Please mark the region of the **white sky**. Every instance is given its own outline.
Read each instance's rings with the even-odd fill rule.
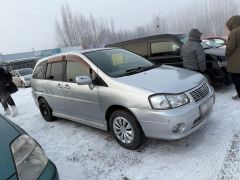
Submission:
[[[122,28],[131,28],[137,25],[141,25],[150,22],[153,16],[159,13],[163,13],[175,8],[184,8],[189,2],[193,2],[195,0],[149,0],[145,1],[135,0],[107,0],[103,1],[97,0],[40,0],[0,0],[0,44],[0,53],[6,54],[7,53],[11,53],[43,49],[52,48],[56,48],[55,33],[55,19],[59,19],[61,16],[61,5],[68,3],[73,10],[87,16],[91,14],[96,17],[102,17],[106,19],[110,19],[113,18],[117,29]]]

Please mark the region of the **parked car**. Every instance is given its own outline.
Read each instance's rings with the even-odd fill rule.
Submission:
[[[2,180],[6,179],[17,180],[58,180],[58,172],[53,162],[49,160],[42,149],[39,144],[22,129],[18,126],[0,114],[0,179]]]
[[[206,121],[206,119],[214,104],[214,89],[209,85],[204,76],[198,73],[180,68],[168,66],[162,66],[158,67],[146,59],[138,55],[122,49],[102,48],[104,49],[88,50],[76,53],[67,53],[45,58],[41,60],[36,64],[33,75],[32,84],[32,91],[33,97],[44,119],[48,121],[53,121],[54,117],[58,117],[67,119],[98,128],[106,131],[110,130],[117,142],[122,146],[129,149],[137,149],[141,144],[144,137],[172,140],[182,138],[189,135],[201,127]]]
[[[208,40],[210,40],[214,42],[223,46],[226,46],[227,41],[227,37],[215,36],[209,36],[207,37],[203,37],[203,39]]]
[[[163,35],[158,35],[141,38],[132,40],[115,43],[106,45],[106,47],[116,47],[131,51],[140,55],[148,59],[156,64],[164,64],[176,66],[183,67],[183,63],[180,54],[180,49],[183,44],[187,41],[188,37],[184,34],[161,34]],[[213,84],[220,84],[218,83],[229,85],[231,82],[230,74],[227,72],[226,67],[227,63],[225,55],[225,49],[215,47],[202,43],[205,50],[207,62],[207,68],[208,76]]]
[[[14,82],[16,86],[25,88],[26,87],[31,86],[32,70],[31,68],[23,68],[25,69],[20,69],[11,71],[11,73],[13,76],[13,82]]]

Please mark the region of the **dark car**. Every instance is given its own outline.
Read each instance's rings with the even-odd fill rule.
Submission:
[[[18,126],[9,120],[4,117],[0,113],[0,180],[6,180],[4,179],[15,180],[37,180],[35,179],[44,180],[59,180],[58,173],[56,167],[53,162],[48,159],[39,144],[22,129]]]
[[[156,64],[165,64],[174,66],[183,67],[183,62],[180,56],[180,49],[183,44],[187,41],[187,35],[183,34],[162,34],[160,35],[151,36],[132,40],[131,40],[110,44],[106,45],[106,47],[116,47],[125,49],[131,51],[144,57],[148,59]],[[221,48],[213,47],[202,42],[202,45],[205,50],[207,63],[207,71],[210,78],[211,82],[229,84],[231,81],[230,76],[226,69],[227,62],[225,55],[225,49]]]

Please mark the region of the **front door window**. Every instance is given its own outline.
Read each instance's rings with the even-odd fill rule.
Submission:
[[[90,76],[90,71],[89,73],[90,69],[89,66],[80,62],[68,61],[67,64],[66,74],[67,82],[76,82],[75,80],[77,76]]]

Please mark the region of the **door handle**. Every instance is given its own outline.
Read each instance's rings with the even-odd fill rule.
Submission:
[[[70,87],[67,83],[65,86],[65,89],[70,89]]]
[[[60,83],[58,84],[57,85],[58,88],[62,88],[62,86]]]

